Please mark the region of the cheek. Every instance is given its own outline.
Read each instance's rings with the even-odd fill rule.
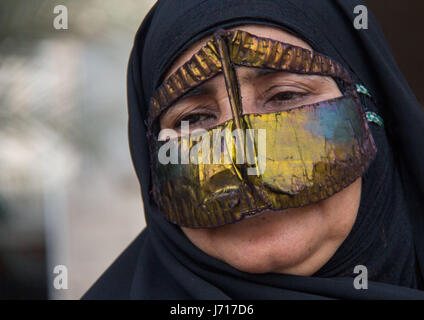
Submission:
[[[330,222],[331,230],[331,234],[333,237],[337,237],[345,239],[351,230],[355,222],[359,208],[361,196],[362,183],[362,179],[358,178],[357,180],[340,192],[335,194],[331,197],[323,201],[322,202],[323,211],[325,215],[325,219]]]

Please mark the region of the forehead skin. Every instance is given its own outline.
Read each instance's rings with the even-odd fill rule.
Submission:
[[[248,32],[258,37],[268,38],[296,46],[311,50],[312,52],[312,49],[306,42],[301,39],[294,36],[287,32],[275,27],[262,25],[248,24],[246,25],[237,26],[227,30],[240,30]],[[193,56],[203,46],[212,38],[212,35],[200,40],[192,45],[177,58],[169,69],[165,76],[165,80],[173,73]]]

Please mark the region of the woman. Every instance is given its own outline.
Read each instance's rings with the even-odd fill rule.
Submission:
[[[137,34],[128,69],[129,130],[132,158],[142,187],[147,227],[88,292],[84,298],[163,299],[381,299],[424,298],[422,277],[424,269],[423,209],[424,173],[421,165],[424,157],[420,144],[423,136],[424,114],[396,65],[374,17],[369,16],[369,30],[357,30],[353,27],[354,9],[361,1],[292,1],[288,0],[172,1],[158,1],[146,17]],[[213,137],[215,129],[223,129],[218,149],[222,151],[235,140],[227,163],[206,162],[216,149],[202,142]],[[367,289],[358,290],[354,282],[356,266],[367,267]],[[237,142],[241,140],[247,154],[238,159]],[[173,148],[170,142],[175,142],[181,154],[172,159]],[[266,134],[263,148],[260,136],[261,128]],[[188,150],[188,162],[183,162],[183,150]],[[247,131],[257,135],[249,141]]]

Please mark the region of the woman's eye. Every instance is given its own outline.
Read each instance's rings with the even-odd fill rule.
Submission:
[[[295,92],[291,91],[281,91],[270,98],[265,102],[264,106],[268,111],[277,112],[289,109],[298,105],[301,104],[306,96],[308,96],[308,93]]]
[[[175,128],[180,128],[183,121],[188,121],[190,126],[199,126],[203,123],[207,122],[207,121],[216,119],[217,118],[213,115],[209,114],[202,114],[198,113],[200,114],[190,114],[185,116],[178,120],[176,124],[175,123]]]
[[[287,92],[280,92],[275,95],[270,99],[267,101],[288,101],[293,100],[300,97],[304,96],[306,94],[304,94],[293,92],[285,91]]]

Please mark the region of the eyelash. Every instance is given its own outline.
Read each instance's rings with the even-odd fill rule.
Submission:
[[[272,102],[275,102],[279,104],[289,104],[296,100],[301,99],[307,96],[309,94],[307,93],[303,93],[291,91],[281,91],[272,96],[272,97],[265,102],[265,104]],[[292,95],[288,98],[284,99],[275,99],[275,98],[280,95]]]
[[[174,128],[179,129],[181,126],[181,122],[184,121],[189,121],[189,123],[191,126],[198,125],[212,118],[216,119],[216,116],[212,114],[204,113],[202,113],[198,112],[200,113],[195,113],[184,115],[179,119],[175,122]],[[193,121],[189,119],[194,117],[196,119]],[[201,119],[202,117],[206,117],[206,119]]]

